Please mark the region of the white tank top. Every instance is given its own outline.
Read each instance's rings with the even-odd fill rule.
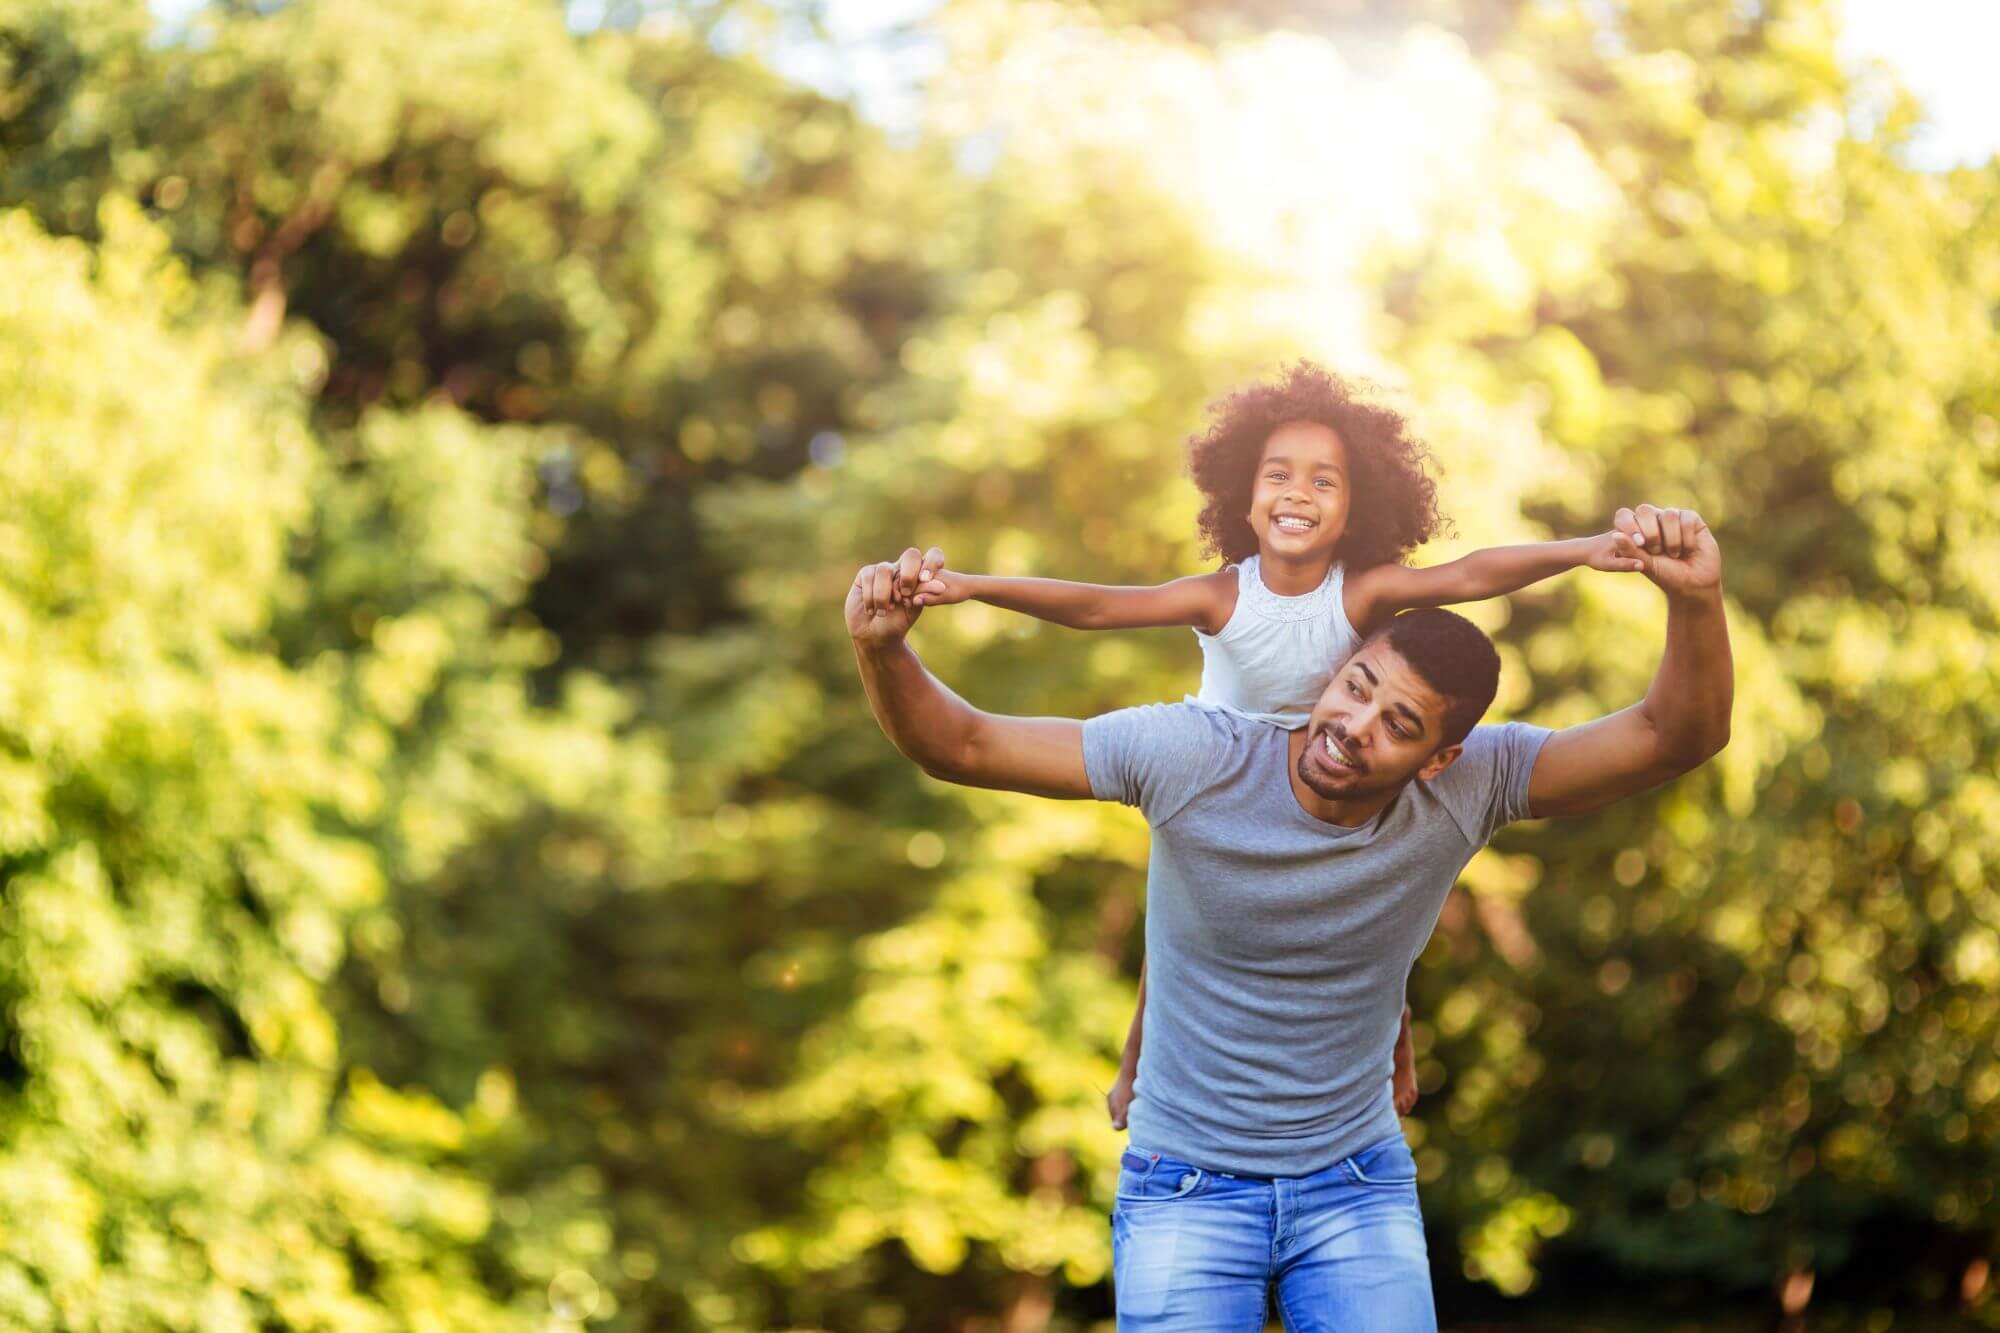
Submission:
[[[1336,561],[1319,587],[1295,597],[1273,593],[1261,579],[1260,557],[1253,555],[1237,566],[1239,589],[1233,614],[1217,635],[1194,631],[1205,658],[1199,693],[1187,701],[1234,712],[1289,728],[1302,727],[1335,670],[1360,646],[1361,640],[1345,614],[1343,597],[1344,569]]]

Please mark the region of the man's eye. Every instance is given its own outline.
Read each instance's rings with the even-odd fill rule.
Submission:
[[[1360,696],[1360,691],[1358,685],[1351,681],[1348,684],[1350,693],[1356,697]]]
[[[1389,727],[1389,731],[1394,738],[1401,739],[1404,735],[1404,729],[1393,723]]]

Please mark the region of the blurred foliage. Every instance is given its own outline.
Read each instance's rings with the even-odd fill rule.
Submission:
[[[50,239],[20,210],[0,217],[6,488],[0,604],[14,648],[4,661],[5,893],[0,966],[8,1054],[0,1103],[0,1319],[20,1327],[380,1328],[510,1327],[519,1277],[483,1282],[476,1248],[490,1229],[494,1189],[471,1163],[522,1130],[492,1099],[448,1108],[423,1089],[390,1090],[342,1048],[329,987],[351,927],[382,903],[388,870],[366,832],[389,812],[379,774],[347,741],[367,720],[344,696],[343,677],[370,672],[386,686],[405,673],[387,654],[293,666],[271,643],[272,609],[293,583],[287,553],[328,484],[286,356],[243,361],[230,325],[167,255],[165,237],[115,197],[103,206],[98,246]]]
[[[1699,775],[1592,820],[1513,830],[1471,866],[1411,984],[1425,1100],[1412,1122],[1445,1313],[1550,1321],[1647,1304],[1710,1325],[1806,1300],[1835,1327],[2000,1321],[1986,1297],[2000,1162],[2000,580],[2000,174],[1921,175],[1898,160],[1913,109],[1839,71],[1832,6],[1806,0],[1426,5],[949,0],[915,28],[939,56],[916,123],[888,130],[779,72],[796,5],[701,3],[583,18],[535,0],[216,4],[164,25],[138,0],[0,0],[0,605],[13,645],[0,664],[0,1323],[57,1328],[1077,1329],[1107,1319],[1112,1135],[1101,1112],[1137,969],[1146,836],[1130,812],[940,787],[892,755],[857,691],[836,607],[855,566],[919,540],[974,568],[1147,582],[1199,567],[1178,446],[1213,393],[1285,356],[1316,355],[1391,383],[1437,448],[1457,537],[1437,550],[1597,528],[1621,502],[1696,504],[1722,535],[1741,678],[1734,745]],[[984,707],[1077,715],[1186,692],[1195,660],[1184,634],[1075,635],[966,605],[918,631],[927,661]],[[1560,725],[1636,698],[1658,645],[1658,597],[1638,582],[1577,577],[1474,613],[1503,643],[1505,712]]]

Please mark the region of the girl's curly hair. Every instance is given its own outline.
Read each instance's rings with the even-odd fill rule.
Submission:
[[[1247,520],[1257,463],[1270,433],[1289,422],[1314,422],[1333,429],[1345,444],[1351,493],[1346,527],[1335,553],[1350,571],[1396,561],[1440,531],[1445,524],[1438,510],[1435,484],[1424,466],[1429,452],[1397,411],[1362,399],[1357,385],[1303,359],[1275,382],[1259,382],[1236,391],[1211,406],[1209,429],[1189,440],[1189,468],[1206,501],[1197,521],[1206,548],[1227,563],[1239,563],[1258,551],[1257,540]]]

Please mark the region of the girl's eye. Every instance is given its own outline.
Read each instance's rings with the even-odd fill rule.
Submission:
[[[1315,483],[1320,487],[1326,489],[1332,489],[1333,483],[1330,479],[1322,478]]]
[[[1274,471],[1267,474],[1267,479],[1281,481],[1286,479],[1286,474],[1280,471]]]

